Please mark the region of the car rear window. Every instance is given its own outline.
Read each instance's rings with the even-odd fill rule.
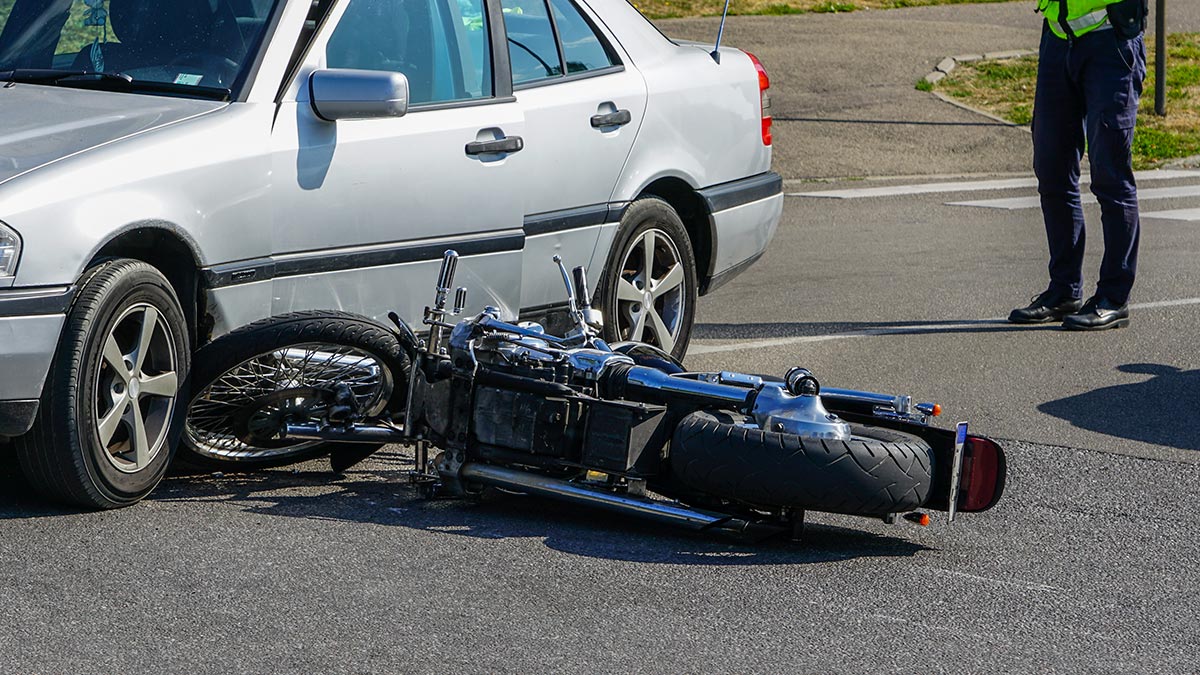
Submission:
[[[554,12],[555,21],[562,44],[568,74],[578,73],[607,68],[620,63],[611,49],[588,19],[571,0],[549,0]]]
[[[563,75],[563,69],[553,26],[544,0],[501,0],[514,85]]]

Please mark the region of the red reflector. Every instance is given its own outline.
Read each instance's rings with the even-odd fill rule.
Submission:
[[[769,100],[767,92],[770,86],[769,78],[765,69],[757,57],[751,53],[746,52],[753,64],[757,72],[760,95],[760,112],[762,120],[762,126],[761,131],[762,141],[765,146],[770,146],[772,143],[771,126],[772,120],[768,112],[769,104]]]
[[[958,511],[967,512],[975,512],[987,510],[993,506],[1000,496],[1005,482],[1005,463],[1003,451],[993,440],[968,435],[963,461]]]

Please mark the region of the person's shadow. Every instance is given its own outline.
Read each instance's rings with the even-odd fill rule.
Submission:
[[[1077,427],[1117,437],[1188,450],[1200,450],[1200,370],[1185,371],[1173,366],[1143,363],[1121,365],[1116,370],[1125,373],[1153,376],[1141,382],[1107,387],[1041,404],[1039,411],[1064,420]]]

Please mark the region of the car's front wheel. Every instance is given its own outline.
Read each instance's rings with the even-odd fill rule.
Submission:
[[[635,341],[653,344],[682,360],[689,342],[698,292],[698,277],[692,245],[680,217],[670,205],[661,199],[650,197],[633,201],[624,214],[597,291],[597,299],[605,319],[605,338],[610,341]]]
[[[116,508],[142,500],[161,481],[182,428],[184,413],[182,396],[191,360],[186,321],[173,288],[156,268],[134,259],[107,260],[89,269],[81,279],[78,293],[69,311],[33,429],[16,441],[17,455],[23,471],[34,488],[51,498],[91,508]]]

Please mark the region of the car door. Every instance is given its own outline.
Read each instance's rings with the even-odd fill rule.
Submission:
[[[514,317],[519,307],[523,237],[520,176],[512,169],[519,147],[507,152],[478,152],[481,142],[519,138],[523,132],[522,111],[512,100],[507,72],[495,73],[492,45],[503,39],[485,0],[346,0],[336,4],[316,36],[280,106],[273,133],[274,248],[274,313],[304,308],[339,308],[382,319],[393,308],[418,328],[422,307],[431,301],[438,262],[447,248],[462,254],[456,284],[470,288],[469,311],[491,304]],[[326,122],[313,112],[308,84],[310,73],[323,67],[402,72],[409,81],[409,111],[401,117]]]
[[[630,66],[590,16],[571,0],[501,0],[515,96],[525,119],[525,154],[521,157],[526,243],[521,306],[531,313],[565,302],[562,284],[550,258],[560,252],[568,266],[589,264],[603,224],[617,218],[618,209],[610,209],[609,201],[621,171],[630,152],[645,111],[646,90],[643,78]]]

